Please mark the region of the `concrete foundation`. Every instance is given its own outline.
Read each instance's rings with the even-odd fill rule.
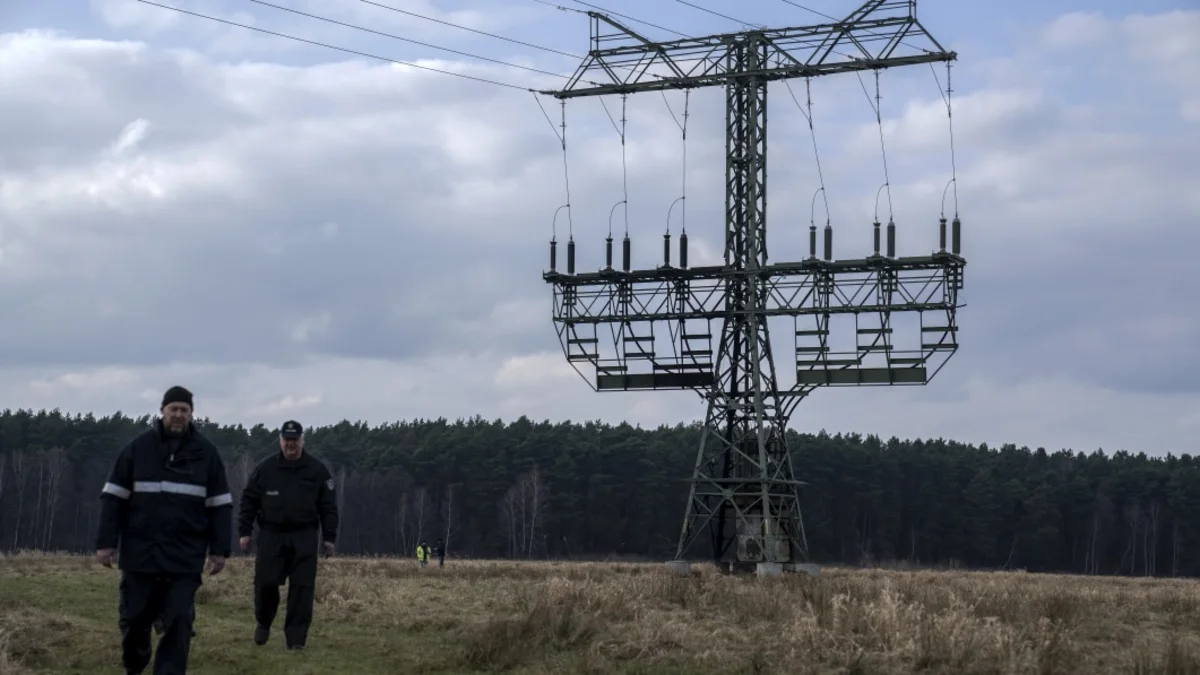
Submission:
[[[786,572],[803,574],[811,576],[818,576],[820,573],[820,566],[809,563],[789,563],[784,566]]]
[[[784,571],[784,563],[766,562],[757,562],[755,572],[758,577],[768,577],[781,576]]]
[[[681,576],[689,576],[691,572],[690,562],[686,561],[673,560],[665,563],[669,570]]]

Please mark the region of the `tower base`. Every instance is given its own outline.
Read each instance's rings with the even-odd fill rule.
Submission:
[[[808,563],[751,562],[723,562],[718,565],[721,574],[753,574],[759,577],[774,577],[786,574],[800,574],[808,576],[819,576],[821,569],[819,565]]]
[[[691,567],[690,562],[683,560],[672,560],[665,563],[668,569],[672,572],[680,576],[690,576],[691,572]]]

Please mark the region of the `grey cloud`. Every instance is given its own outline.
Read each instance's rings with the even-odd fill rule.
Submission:
[[[159,374],[171,360],[231,364],[259,373],[265,363],[318,377],[313,359],[368,358],[466,375],[479,406],[568,411],[579,404],[623,415],[654,396],[590,397],[578,380],[558,382],[556,391],[502,395],[486,373],[506,356],[556,350],[543,271],[552,213],[564,199],[559,148],[531,98],[441,76],[401,77],[383,67],[339,66],[300,70],[261,66],[211,66],[205,59],[76,47],[37,81],[30,69],[13,95],[24,106],[0,120],[0,130],[45,119],[51,131],[26,138],[4,168],[23,194],[0,193],[0,299],[17,320],[0,331],[0,357],[7,366],[121,364]],[[1200,232],[1177,224],[1195,221],[1200,205],[1182,191],[1198,177],[1191,159],[1200,139],[1184,127],[1169,145],[1105,132],[1101,121],[1072,113],[1049,96],[995,110],[984,97],[958,114],[990,115],[987,125],[960,124],[960,186],[969,263],[962,352],[929,390],[893,394],[897,400],[929,401],[983,380],[1001,388],[1058,376],[1076,382],[1063,393],[1098,384],[1123,392],[1195,392],[1199,362],[1182,350],[1200,336],[1200,307],[1181,281]],[[680,137],[660,99],[631,106],[630,219],[638,265],[657,263],[667,208],[679,191]],[[620,197],[620,143],[598,105],[568,107],[572,202],[582,270],[600,266],[609,210]],[[840,118],[829,112],[819,134],[841,257],[869,253],[869,205],[883,176],[872,144],[855,142],[856,125],[870,121],[869,112]],[[68,196],[31,204],[27,191],[96,158],[138,117],[151,121],[151,132],[131,154],[162,162],[147,175],[171,188],[165,198],[126,201],[124,210]],[[896,130],[893,185],[904,253],[926,252],[936,244],[936,216],[947,166],[940,119]],[[815,176],[807,130],[777,107],[770,160],[772,252],[776,259],[803,257]],[[695,97],[689,147],[688,232],[715,245],[723,218],[723,152],[719,91],[706,100]],[[233,384],[213,391],[263,407],[288,392],[287,377],[272,369],[272,389]],[[348,410],[341,377],[321,369],[326,385],[303,379],[291,386],[297,398],[321,390],[328,410]],[[660,407],[690,418],[700,414],[694,395]],[[212,167],[175,183],[181,165],[208,158]],[[788,370],[790,340],[778,329],[776,352],[780,370]],[[214,387],[232,371],[216,364],[199,377]],[[890,95],[932,98],[927,81]],[[490,354],[462,369],[446,365],[463,354]],[[71,87],[81,72],[93,77],[85,87]],[[96,115],[66,114],[94,104]]]

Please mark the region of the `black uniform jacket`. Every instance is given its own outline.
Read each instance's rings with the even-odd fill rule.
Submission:
[[[281,532],[292,532],[320,528],[324,542],[336,542],[339,519],[334,481],[327,467],[317,458],[306,452],[298,460],[288,460],[279,452],[259,463],[250,476],[241,498],[238,528],[240,537],[251,536],[255,519],[261,528]]]
[[[191,425],[174,448],[164,432],[160,419],[152,427],[136,437],[119,452],[101,495],[101,510],[97,541],[97,549],[120,547],[119,568],[126,571],[153,573],[202,573],[206,555],[230,556],[232,540],[232,502],[225,467],[216,447]]]

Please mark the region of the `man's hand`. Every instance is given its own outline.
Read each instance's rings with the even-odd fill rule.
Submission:
[[[209,558],[209,575],[215,575],[224,569],[226,562],[225,557],[214,555]]]
[[[324,552],[327,557],[333,555],[335,551],[335,546],[334,542],[326,541],[324,543]]]
[[[104,549],[97,549],[96,556],[98,562],[107,568],[111,568],[115,558],[116,549],[112,548],[108,548]]]
[[[248,553],[250,550],[252,540],[250,536],[244,536],[240,538],[240,547],[243,553]]]

